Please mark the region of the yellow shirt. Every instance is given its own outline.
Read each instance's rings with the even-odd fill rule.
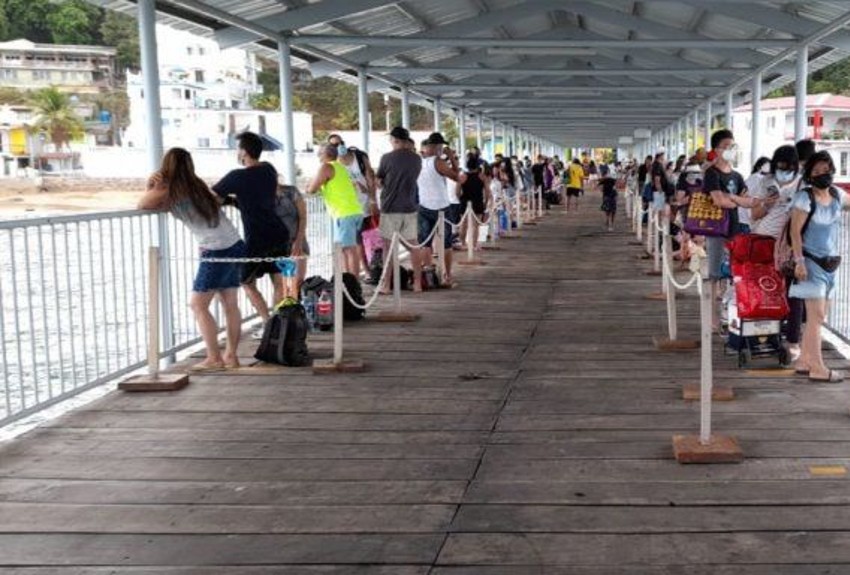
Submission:
[[[568,187],[573,188],[582,188],[582,181],[584,177],[584,171],[581,165],[571,163],[569,167],[569,180]]]

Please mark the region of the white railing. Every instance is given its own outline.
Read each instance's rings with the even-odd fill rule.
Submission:
[[[839,252],[844,260],[838,269],[835,295],[831,303],[826,326],[835,334],[846,342],[850,342],[850,213],[844,212],[839,241]]]
[[[172,358],[178,352],[201,342],[188,302],[197,265],[198,248],[188,229],[169,215],[132,210],[128,211],[17,220],[0,222],[0,412],[0,427],[91,388],[115,379],[145,366],[148,328],[147,305],[147,255],[149,246],[160,245],[163,254],[161,300],[161,358]],[[307,273],[330,277],[332,262],[332,243],[330,220],[320,197],[309,197],[308,204],[308,239],[311,251]],[[239,303],[247,323],[257,317],[243,294]],[[242,229],[238,212],[228,208],[228,216]],[[269,282],[261,281],[269,298]]]

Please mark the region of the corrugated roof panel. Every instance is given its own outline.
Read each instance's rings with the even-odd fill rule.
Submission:
[[[646,2],[641,5],[640,17],[656,23],[668,26],[673,28],[684,29],[692,22],[699,13],[706,9],[710,9],[707,1],[704,7],[698,7],[667,2],[661,3]]]

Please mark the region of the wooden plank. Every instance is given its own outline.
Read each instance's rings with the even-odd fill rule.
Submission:
[[[606,566],[683,565],[713,563],[775,564],[790,563],[805,565],[820,563],[850,563],[850,533],[814,532],[752,532],[731,534],[723,533],[651,534],[631,535],[565,534],[451,534],[438,560],[439,565],[565,565]]]
[[[13,503],[0,503],[0,514],[6,518],[0,524],[0,533],[31,532],[37,526],[38,533],[165,534],[287,534],[310,533],[340,534],[349,533],[427,533],[446,530],[454,515],[455,505],[374,505],[370,506],[340,505],[334,506],[226,505],[180,505],[160,504],[153,506],[125,505]]]
[[[255,534],[247,535],[178,535],[28,534],[0,534],[0,565],[24,566],[28,565],[95,566],[102,565],[173,566],[301,564],[427,564],[432,562],[443,539],[443,534],[348,534],[340,535],[318,534],[280,535]]]
[[[79,567],[65,566],[57,568],[45,567],[4,568],[4,575],[234,575],[234,566],[222,566],[208,565],[203,567],[151,566],[135,567],[112,566],[106,567]],[[390,566],[362,565],[303,565],[239,566],[238,570],[240,574],[251,575],[350,575],[354,572],[358,575],[428,575],[430,566],[415,566],[396,565]]]

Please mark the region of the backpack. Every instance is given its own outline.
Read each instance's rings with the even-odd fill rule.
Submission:
[[[378,247],[375,251],[371,260],[368,271],[368,277],[366,281],[369,285],[377,286],[379,284],[383,271],[383,249]]]
[[[342,278],[345,289],[357,305],[365,305],[365,300],[363,296],[362,286],[357,278],[352,274],[344,272]],[[355,306],[343,293],[343,318],[346,320],[359,320],[363,318],[365,314],[365,310]],[[333,289],[333,283],[336,279],[332,277],[331,284],[331,289]]]
[[[295,367],[308,365],[310,360],[306,341],[308,330],[308,322],[304,307],[298,303],[291,303],[277,308],[265,324],[262,339],[254,355],[256,359],[269,363]]]
[[[774,262],[775,268],[787,277],[793,276],[795,266],[791,238],[791,218],[790,214],[775,245],[774,258]],[[816,202],[811,187],[803,189],[809,195],[810,204],[810,208],[803,226],[801,230],[801,237],[804,235],[814,214],[816,207]],[[830,194],[836,198],[836,193],[833,188],[830,188]]]

